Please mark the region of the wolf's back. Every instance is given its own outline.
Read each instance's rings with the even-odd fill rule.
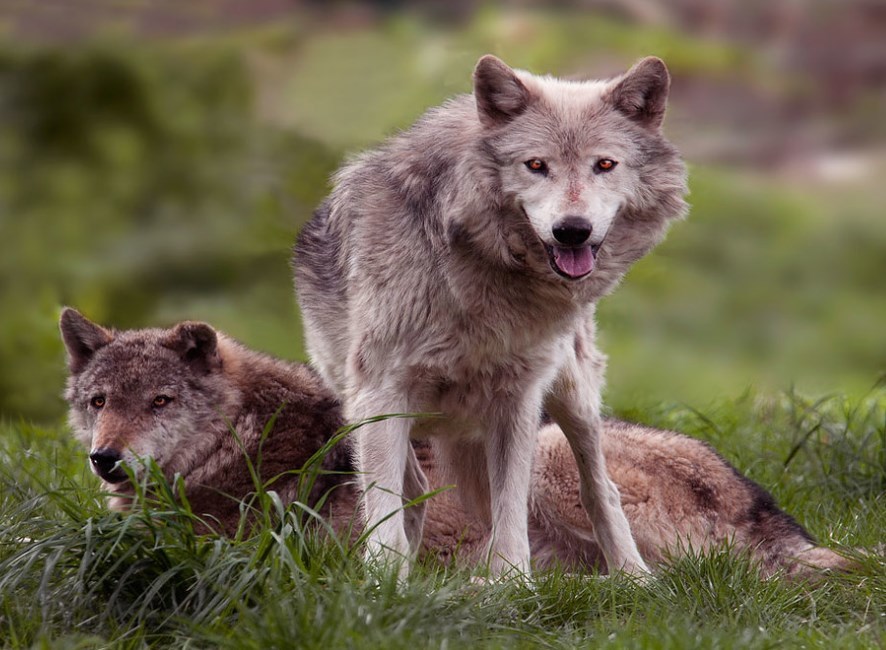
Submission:
[[[316,211],[313,217],[302,229],[294,246],[292,262],[307,351],[312,359],[336,360],[332,363],[317,363],[316,367],[324,374],[323,378],[330,386],[337,387],[342,385],[346,350],[344,343],[347,339],[347,303],[345,255],[343,255],[341,235],[330,224],[330,204],[327,200]],[[339,369],[335,376],[327,376],[322,369]]]

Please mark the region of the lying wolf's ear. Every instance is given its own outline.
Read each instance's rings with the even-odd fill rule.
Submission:
[[[609,99],[618,110],[633,120],[651,129],[659,129],[663,121],[670,84],[670,76],[664,62],[656,57],[647,57],[638,62],[622,77],[616,82],[609,94]]]
[[[96,351],[113,340],[112,333],[89,320],[73,308],[65,307],[61,313],[59,325],[63,341],[67,350],[69,370],[73,373],[79,373],[88,363]]]
[[[495,126],[504,124],[523,112],[527,107],[531,99],[531,93],[516,75],[512,69],[495,56],[485,55],[479,59],[473,74],[474,86],[474,94],[481,122],[486,126]]]
[[[220,360],[218,353],[217,335],[214,329],[207,324],[198,322],[183,322],[174,327],[167,346],[179,353],[182,359],[200,372],[206,373],[219,366]]]

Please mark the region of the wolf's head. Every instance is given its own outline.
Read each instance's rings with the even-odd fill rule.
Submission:
[[[663,61],[653,57],[643,59],[621,77],[605,81],[573,82],[516,71],[491,55],[480,58],[474,73],[474,95],[484,135],[484,147],[499,178],[501,191],[525,216],[547,253],[551,271],[571,282],[593,274],[601,247],[609,253],[610,268],[605,274],[615,276],[652,247],[664,231],[666,221],[684,214],[685,170],[676,150],[660,133],[671,79]],[[630,229],[636,229],[640,236],[631,236]]]
[[[221,411],[229,397],[222,378],[217,333],[204,323],[184,322],[171,329],[151,329],[116,332],[91,322],[74,309],[66,308],[61,314],[60,329],[67,351],[70,374],[65,395],[70,407],[69,420],[75,434],[90,450],[89,458],[92,470],[107,483],[118,484],[128,479],[121,466],[125,463],[138,470],[137,459],[151,457],[163,468],[176,468],[186,465],[201,431],[208,431],[209,424],[223,419]]]

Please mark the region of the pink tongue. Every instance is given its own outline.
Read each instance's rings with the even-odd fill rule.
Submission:
[[[587,274],[591,271],[594,265],[594,257],[590,246],[585,246],[577,248],[569,248],[554,246],[553,249],[555,263],[559,270],[569,277],[577,278]]]

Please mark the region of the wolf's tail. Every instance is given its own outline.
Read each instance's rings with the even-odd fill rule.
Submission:
[[[859,560],[852,558],[859,553],[849,553],[843,554],[829,548],[818,546],[813,546],[785,559],[785,568],[788,576],[794,578],[810,578],[833,572],[848,572],[859,567]]]
[[[874,548],[855,548],[838,551],[821,546],[812,545],[799,552],[780,558],[779,569],[783,570],[786,576],[793,579],[816,580],[833,573],[842,573],[860,570],[870,559],[881,560],[886,559],[886,544],[881,544]]]

